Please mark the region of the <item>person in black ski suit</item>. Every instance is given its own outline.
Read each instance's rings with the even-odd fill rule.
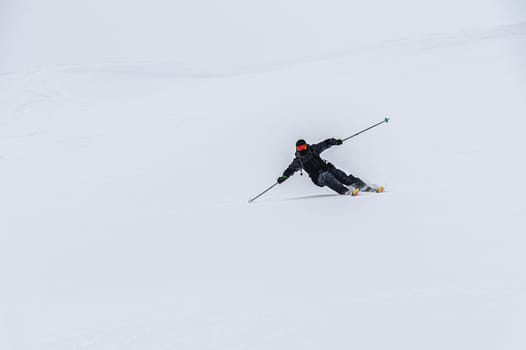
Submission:
[[[287,180],[287,179],[300,169],[304,169],[309,175],[314,184],[321,187],[327,186],[339,194],[350,194],[353,192],[347,186],[363,190],[369,190],[369,187],[360,179],[352,175],[348,175],[320,157],[321,153],[331,147],[336,145],[340,145],[344,142],[341,139],[329,138],[317,144],[308,145],[305,140],[301,139],[296,142],[296,151],[294,159],[277,181],[280,184]]]

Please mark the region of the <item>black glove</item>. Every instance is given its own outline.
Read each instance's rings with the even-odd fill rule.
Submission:
[[[336,145],[342,145],[343,144],[343,140],[341,139],[336,139],[335,142]]]
[[[277,180],[278,183],[280,184],[287,180],[289,177],[284,175],[282,176],[280,176]]]

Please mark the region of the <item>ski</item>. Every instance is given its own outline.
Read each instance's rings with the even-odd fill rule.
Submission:
[[[384,188],[383,186],[371,185],[373,186],[368,186],[365,188],[360,190],[363,192],[376,193],[382,193],[384,192]]]

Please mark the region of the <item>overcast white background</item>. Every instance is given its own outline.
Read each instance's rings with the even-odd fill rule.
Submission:
[[[522,349],[526,348],[525,197],[524,135],[526,108],[526,11],[524,1],[216,1],[0,1],[0,349],[350,349]],[[325,152],[324,156],[343,170],[387,187],[384,194],[363,194],[355,198],[335,196],[297,174],[251,205],[246,200],[272,184],[292,159],[296,139],[318,142],[328,137],[345,137],[388,116],[393,121]]]

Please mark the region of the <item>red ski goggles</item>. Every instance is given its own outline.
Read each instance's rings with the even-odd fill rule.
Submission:
[[[307,150],[307,144],[302,144],[304,145],[300,145],[296,146],[296,150],[301,152],[302,151],[303,151]]]

